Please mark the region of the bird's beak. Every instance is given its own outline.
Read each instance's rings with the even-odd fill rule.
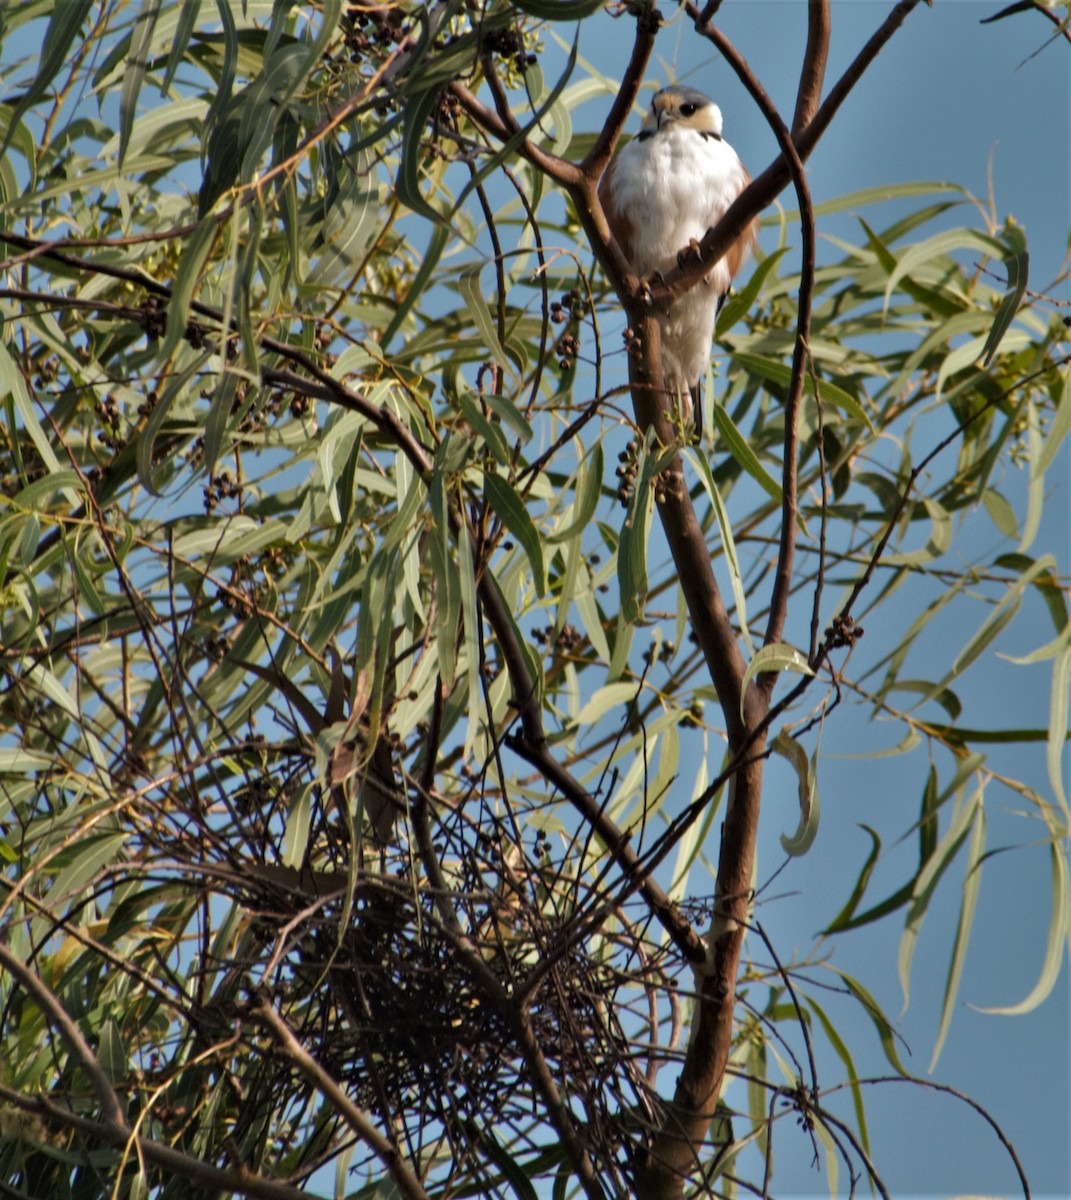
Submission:
[[[672,123],[678,119],[678,114],[672,110],[668,109],[663,109],[657,112],[656,120],[658,129],[661,130],[664,124]]]

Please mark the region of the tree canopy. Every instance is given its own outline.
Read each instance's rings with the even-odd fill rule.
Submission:
[[[775,1147],[804,1138],[836,1188],[862,1179],[887,1195],[868,1120],[868,1083],[838,1013],[861,1010],[894,1078],[908,1081],[893,1018],[828,952],[847,931],[894,923],[904,995],[933,897],[959,894],[933,1063],[953,1021],[985,863],[992,806],[1016,810],[1025,869],[1050,879],[1051,908],[1037,914],[1039,973],[1009,1012],[1037,1008],[1056,986],[1071,933],[1067,798],[1062,775],[1071,673],[1067,569],[1040,536],[1052,469],[1071,423],[1067,321],[1051,280],[1029,280],[1028,230],[954,183],[911,183],[814,202],[804,163],[918,0],[875,8],[873,34],[840,78],[826,80],[831,6],[811,2],[794,113],[780,113],[708,7],[683,3],[676,18],[743,82],[780,148],[716,227],[664,277],[638,280],[608,230],[595,188],[638,107],[664,18],[650,3],[546,0],[385,4],[40,0],[0,12],[0,476],[0,1192],[21,1197],[612,1195],[768,1195]],[[850,709],[884,724],[869,752],[910,758],[921,781],[814,911],[826,927],[803,952],[776,945],[763,928],[763,899],[780,869],[852,813],[822,794],[822,750]],[[698,437],[662,387],[657,315],[761,212],[762,246],[720,315]],[[1030,642],[1020,667],[1046,673],[1048,725],[976,725],[971,683],[1011,627]],[[776,759],[798,799],[777,863],[755,861],[759,821]],[[630,28],[631,55],[612,79],[591,51],[610,26]],[[875,882],[895,840],[918,849],[891,891]],[[815,243],[826,217],[852,210],[856,236]],[[1028,1180],[1009,1144],[1009,1179]]]

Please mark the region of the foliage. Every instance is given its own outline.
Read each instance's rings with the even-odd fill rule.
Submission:
[[[618,89],[583,63],[567,19],[588,39],[612,18],[588,1],[352,7],[107,1],[12,6],[3,13],[2,326],[0,814],[3,1056],[0,1179],[24,1196],[293,1195],[302,1187],[369,1196],[387,1175],[404,1195],[534,1193],[538,1181],[624,1195],[667,1109],[662,1087],[686,1055],[687,958],[710,914],[718,863],[707,853],[737,749],[723,740],[735,717],[720,704],[656,514],[691,499],[749,669],[740,689],[777,686],[764,727],[800,779],[801,825],[784,847],[803,854],[818,830],[818,742],[844,704],[893,720],[929,775],[901,830],[918,841],[918,864],[891,896],[872,894],[880,833],[827,936],[886,918],[905,922],[900,961],[906,995],[915,945],[935,890],[961,878],[963,898],[935,1058],[953,1010],[987,844],[986,808],[1011,790],[1053,878],[1044,970],[1023,1006],[1040,1004],[1055,983],[1068,933],[1067,805],[1060,774],[1071,663],[1066,574],[1036,543],[1049,469],[1071,418],[1065,327],[1044,297],[1026,292],[1027,234],[955,186],[926,183],[843,198],[816,211],[861,210],[858,228],[809,277],[789,248],[798,216],[767,217],[761,258],[720,319],[704,443],[632,415],[618,296],[585,247],[586,217],[521,146],[579,161],[597,144],[587,103]],[[829,1159],[861,1164],[868,1137],[854,1059],[817,989],[830,982],[868,1013],[897,1072],[892,1025],[862,984],[810,959],[782,965],[756,931],[741,976],[729,1069],[748,1075],[748,1111],[722,1110],[699,1154],[708,1187],[772,1134],[786,1100]],[[961,722],[971,671],[1039,600],[1051,625],[1025,660],[1051,664],[1050,728],[981,730]],[[768,637],[784,517],[785,444],[798,434],[797,544],[784,634]],[[802,1062],[819,1036],[836,1050],[856,1101],[855,1132],[826,1112]],[[801,290],[813,297],[798,420],[785,430]],[[1014,778],[999,753],[1024,740],[1046,755],[1049,793]],[[521,124],[502,141],[465,97],[493,96],[496,77]],[[951,605],[957,629],[943,659],[919,671],[917,650]],[[977,520],[996,527],[1002,544],[971,558],[964,532]],[[776,1063],[789,1039],[798,1050],[787,1086]]]

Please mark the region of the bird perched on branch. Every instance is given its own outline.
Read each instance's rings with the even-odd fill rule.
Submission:
[[[702,93],[690,87],[670,86],[656,93],[640,133],[619,152],[600,181],[599,194],[610,228],[634,271],[641,279],[668,270],[698,249],[698,243],[751,180],[736,153],[722,137],[722,114],[717,105]],[[696,427],[702,431],[700,399],[717,316],[732,281],[755,242],[758,223],[755,218],[697,285],[660,314],[663,380],[672,395],[680,394],[685,420],[694,415]]]

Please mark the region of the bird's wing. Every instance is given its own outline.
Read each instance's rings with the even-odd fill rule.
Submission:
[[[615,199],[614,175],[621,163],[621,154],[610,165],[600,181],[598,189],[599,199],[607,218],[610,229],[629,264],[633,262],[633,245],[634,229],[632,223]]]
[[[726,268],[730,282],[736,276],[748,255],[756,246],[759,223],[757,216],[745,228],[731,245],[707,278],[708,283],[713,281],[721,268]],[[725,203],[718,205],[716,210],[711,213],[709,228],[717,224],[729,206],[751,181],[751,176],[737,159],[738,174],[734,181],[734,186]]]

